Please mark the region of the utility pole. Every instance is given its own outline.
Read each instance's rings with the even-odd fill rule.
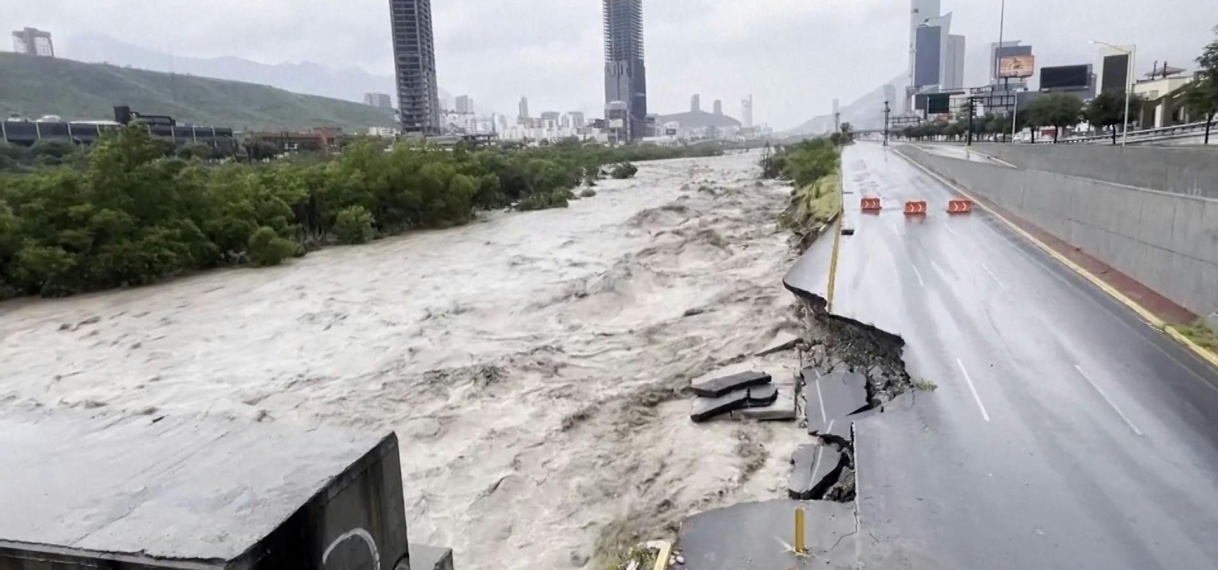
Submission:
[[[967,135],[967,141],[966,146],[971,147],[973,140],[973,135],[974,131],[973,122],[975,111],[974,97],[970,95],[967,101],[968,122]]]
[[[889,125],[890,109],[889,102],[886,100],[884,103],[884,136],[883,145],[888,147],[889,143]]]

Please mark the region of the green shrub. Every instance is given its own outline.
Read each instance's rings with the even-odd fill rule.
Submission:
[[[356,205],[342,209],[338,214],[333,230],[340,244],[361,244],[369,242],[375,235],[373,224],[374,220],[373,215],[362,206]]]
[[[613,166],[610,175],[615,179],[628,179],[633,177],[638,172],[638,168],[630,162],[622,162]]]
[[[283,260],[293,256],[298,250],[297,244],[278,235],[272,228],[264,226],[259,228],[250,236],[248,250],[250,261],[259,266],[272,266],[281,264]]]
[[[517,203],[516,209],[520,211],[526,211],[569,207],[569,200],[575,198],[569,189],[547,193],[534,194]]]

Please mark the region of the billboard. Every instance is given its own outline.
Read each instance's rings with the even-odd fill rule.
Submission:
[[[1102,64],[1102,83],[1100,87],[1101,92],[1116,91],[1126,91],[1129,78],[1130,54],[1119,54],[1115,55],[1104,56]]]
[[[607,122],[609,122],[609,128],[614,129],[621,129],[625,127],[625,120],[618,118],[620,119],[611,119]]]
[[[927,97],[926,110],[928,114],[933,115],[947,114],[950,113],[950,104],[951,94],[943,93],[945,94],[932,94]]]
[[[1047,67],[1040,69],[1040,86],[1041,90],[1054,89],[1082,89],[1091,86],[1091,65],[1071,65],[1069,66]]]
[[[1027,78],[1034,75],[1035,63],[1035,56],[1030,55],[1015,55],[1003,57],[1000,61],[999,68],[999,78]]]

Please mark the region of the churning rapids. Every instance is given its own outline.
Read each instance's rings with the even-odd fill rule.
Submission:
[[[788,429],[722,422],[694,426],[688,419],[689,401],[681,392],[691,378],[743,359],[769,342],[780,328],[798,332],[792,298],[780,281],[793,256],[775,220],[788,201],[789,186],[759,181],[755,154],[643,163],[635,180],[601,182],[597,197],[576,201],[566,210],[489,214],[467,227],[409,234],[363,246],[330,248],[278,268],[215,271],[156,286],[55,300],[24,300],[0,304],[0,405],[27,402],[138,414],[195,414],[311,427],[321,424],[398,432],[411,541],[451,546],[462,569],[589,568],[598,547],[670,536],[685,515],[719,505],[774,496],[785,485]],[[789,377],[796,367],[791,355],[766,369]]]

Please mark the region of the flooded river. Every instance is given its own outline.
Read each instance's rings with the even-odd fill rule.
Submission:
[[[24,300],[0,304],[0,402],[36,401],[42,404],[150,414],[188,414],[309,426],[320,424],[398,432],[411,541],[452,546],[459,569],[587,568],[598,544],[670,536],[683,515],[717,505],[785,492],[786,457],[800,430],[785,426],[689,423],[689,400],[678,392],[692,378],[758,350],[781,328],[795,329],[792,297],[779,282],[793,256],[774,221],[786,203],[789,187],[756,181],[758,154],[644,163],[633,181],[603,181],[595,198],[578,200],[565,210],[491,214],[466,227],[406,235],[363,246],[330,248],[278,268],[217,271],[156,286],[56,300]],[[796,365],[789,354],[774,360],[774,374]]]

